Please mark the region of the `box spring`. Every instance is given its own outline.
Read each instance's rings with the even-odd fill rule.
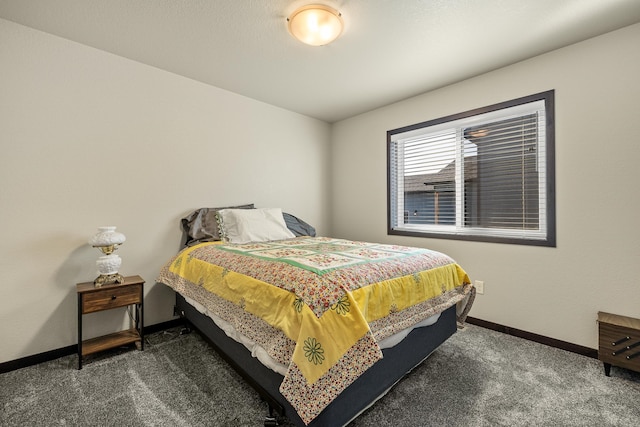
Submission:
[[[348,387],[308,425],[312,427],[329,427],[344,426],[372,404],[410,371],[419,364],[456,331],[456,307],[452,306],[445,311],[434,325],[414,329],[406,338],[394,347],[383,350],[384,358],[380,360]],[[279,387],[283,379],[281,375],[266,367],[250,354],[245,346],[228,337],[209,317],[201,313],[186,301],[180,294],[176,292],[176,311],[207,339],[216,350],[261,396],[272,409],[298,426],[306,426],[289,403],[279,392]]]

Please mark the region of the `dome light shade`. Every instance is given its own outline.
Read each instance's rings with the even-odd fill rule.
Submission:
[[[287,18],[289,31],[295,38],[308,45],[317,46],[327,45],[333,41],[342,33],[343,25],[343,21],[340,13],[336,10],[330,7],[323,5],[307,5],[296,10]]]

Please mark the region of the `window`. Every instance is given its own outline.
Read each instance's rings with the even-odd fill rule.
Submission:
[[[462,113],[393,130],[387,132],[388,158],[388,233],[393,234],[549,246],[555,246],[555,218],[554,91],[538,94]]]

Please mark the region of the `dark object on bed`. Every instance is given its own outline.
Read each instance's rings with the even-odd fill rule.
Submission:
[[[316,237],[316,232],[315,228],[304,221],[288,213],[283,212],[283,215],[287,228],[294,233],[297,237],[302,236]]]
[[[246,204],[244,205],[225,207],[201,208],[194,211],[186,217],[181,219],[182,228],[186,238],[184,246],[191,246],[195,244],[204,242],[217,241],[221,240],[218,226],[216,216],[217,211],[230,208],[239,209],[253,209],[255,204]]]
[[[402,341],[394,347],[383,350],[384,358],[380,360],[353,383],[317,417],[308,425],[314,427],[324,426],[333,427],[345,425],[367,408],[413,368],[421,363],[433,351],[456,332],[456,309],[455,305],[442,312],[439,320],[434,325],[415,329]],[[176,312],[203,335],[236,371],[255,389],[268,404],[270,409],[270,416],[265,419],[265,426],[277,425],[271,413],[274,411],[299,426],[306,426],[294,409],[278,390],[283,377],[260,363],[243,345],[231,339],[208,317],[202,314],[187,302],[180,294],[176,292]]]

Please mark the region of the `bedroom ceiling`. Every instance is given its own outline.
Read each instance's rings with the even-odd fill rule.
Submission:
[[[293,111],[329,122],[333,122],[523,60],[585,39],[640,22],[640,0],[244,0],[0,0],[0,17],[27,26]],[[309,3],[323,3],[337,8],[343,15],[345,29],[340,38],[328,46],[313,47],[302,44],[288,35],[286,16],[298,7]]]

